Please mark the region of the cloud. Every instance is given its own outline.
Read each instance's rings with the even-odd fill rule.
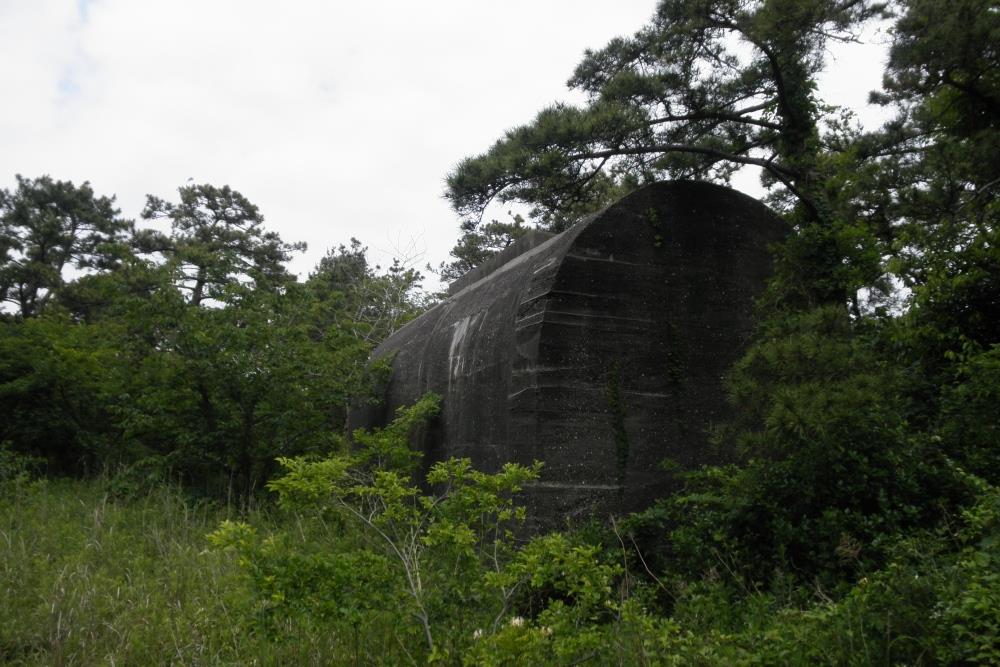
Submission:
[[[12,185],[14,173],[91,182],[98,194],[117,194],[124,214],[136,218],[148,193],[171,198],[190,176],[196,181],[232,185],[260,207],[269,225],[289,241],[306,240],[312,249],[292,267],[305,273],[328,248],[354,237],[389,255],[416,246],[434,265],[445,258],[458,233],[455,220],[442,198],[444,175],[462,157],[485,150],[506,128],[528,121],[540,107],[568,96],[563,85],[586,47],[600,47],[614,36],[634,32],[653,14],[654,0],[531,0],[438,0],[422,3],[383,0],[363,3],[337,1],[171,0],[34,0],[30,2],[0,2],[0,77],[7,103],[0,106],[0,127],[6,148],[0,155],[0,185]]]

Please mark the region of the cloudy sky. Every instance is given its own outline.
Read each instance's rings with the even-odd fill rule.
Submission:
[[[573,100],[564,83],[586,48],[603,46],[610,38],[635,31],[652,15],[655,0],[446,0],[404,1],[287,0],[282,3],[251,0],[0,0],[0,187],[13,187],[16,174],[90,182],[98,194],[116,194],[124,216],[137,218],[148,193],[175,200],[176,188],[189,181],[233,186],[261,208],[268,225],[289,241],[307,241],[310,250],[293,262],[292,269],[305,275],[328,248],[358,237],[382,260],[403,255],[419,266],[444,260],[457,235],[457,221],[442,197],[444,176],[461,158],[485,150],[507,128],[530,120],[538,109],[557,100]],[[879,85],[882,47],[871,44],[830,53],[836,62],[820,89],[828,100],[864,110],[867,91]]]

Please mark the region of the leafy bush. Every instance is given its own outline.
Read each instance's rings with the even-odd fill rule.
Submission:
[[[496,475],[475,471],[467,459],[451,459],[431,465],[423,490],[410,477],[418,462],[409,449],[410,433],[438,414],[439,397],[430,395],[400,413],[392,424],[379,432],[354,434],[360,450],[319,459],[279,459],[286,474],[268,484],[278,495],[280,506],[307,521],[313,543],[278,535],[261,540],[245,525],[225,525],[211,537],[216,546],[234,548],[248,573],[258,609],[273,617],[282,615],[324,619],[366,637],[376,637],[387,625],[404,651],[425,651],[432,659],[457,654],[489,614],[499,619],[508,607],[515,589],[486,575],[502,571],[514,547],[513,526],[524,519],[523,509],[514,506],[513,495],[526,483],[537,478],[540,466],[505,465]],[[337,583],[361,562],[368,565],[361,581]]]

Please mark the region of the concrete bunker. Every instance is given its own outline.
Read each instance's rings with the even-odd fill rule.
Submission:
[[[784,238],[785,225],[763,204],[734,190],[702,182],[679,181],[650,184],[558,235],[530,234],[489,263],[454,283],[448,298],[381,343],[374,356],[395,355],[382,403],[354,410],[350,426],[383,426],[399,408],[432,391],[443,396],[441,417],[417,444],[431,461],[451,456],[469,457],[478,468],[494,472],[505,462],[545,461],[541,482],[526,490],[527,505],[539,516],[552,519],[643,508],[674,485],[659,463],[668,458],[686,469],[717,460],[708,444],[708,428],[727,414],[722,377],[744,349],[752,326],[753,299],[762,291],[771,268],[769,245]]]

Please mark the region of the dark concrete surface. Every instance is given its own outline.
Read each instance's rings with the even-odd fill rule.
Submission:
[[[707,429],[727,415],[722,378],[744,349],[752,326],[752,301],[763,289],[771,264],[768,246],[784,238],[785,225],[761,203],[733,190],[701,182],[666,182],[649,185],[553,238],[537,237],[457,282],[457,289],[445,300],[383,342],[374,356],[395,354],[383,404],[353,410],[350,427],[383,426],[396,409],[433,390],[443,397],[441,418],[413,445],[424,449],[428,462],[451,456],[469,457],[479,469],[494,471],[506,461],[545,462],[541,481],[525,491],[530,510],[548,521],[641,509],[676,486],[659,463],[668,458],[684,469],[720,460],[708,445]]]

